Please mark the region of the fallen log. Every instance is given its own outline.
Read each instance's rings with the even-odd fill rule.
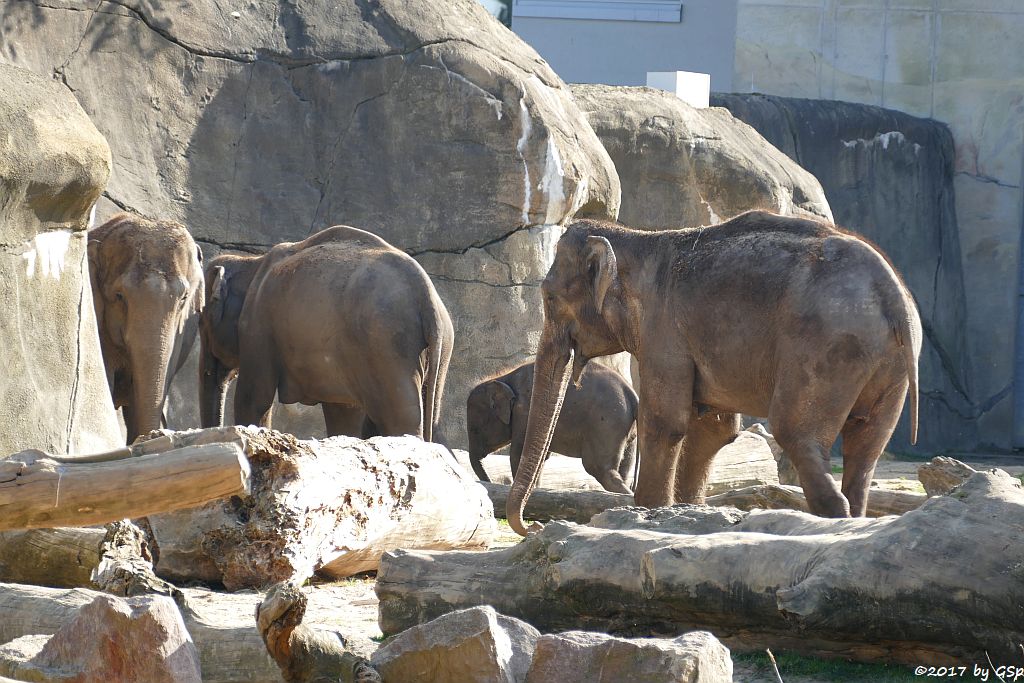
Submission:
[[[185,625],[199,651],[204,683],[281,683],[281,674],[276,664],[269,656],[259,634],[252,625],[251,610],[243,623],[227,624],[222,621],[210,619],[190,607],[188,599],[179,598],[178,602]],[[0,645],[27,635],[52,635],[83,606],[93,601],[100,593],[86,589],[59,589],[0,583]],[[254,594],[250,611],[260,599]]]
[[[633,496],[604,491],[556,490],[536,488],[530,496],[524,514],[525,518],[538,521],[563,520],[586,524],[594,515],[609,509],[634,505]],[[776,484],[751,486],[708,496],[705,501],[706,505],[734,507],[746,511],[756,509],[789,509],[808,512],[806,499],[800,487]],[[885,490],[876,487],[870,490],[867,517],[877,517],[904,513],[921,505],[928,497],[910,492]],[[505,504],[511,487],[507,485],[482,482],[493,505],[495,517],[505,518]]]
[[[198,581],[220,584],[231,590],[306,579],[314,573],[337,579],[377,568],[382,552],[397,547],[436,549],[486,548],[497,529],[486,492],[472,476],[464,472],[446,448],[411,437],[360,439],[344,437],[305,441],[273,430],[234,427],[175,435],[179,442],[240,435],[254,475],[251,494],[171,514],[151,515],[148,519],[157,548],[156,575],[173,582]]]
[[[249,471],[248,463],[237,444],[226,442],[186,447],[155,453],[143,449],[123,448],[111,452],[76,458],[56,457],[36,450],[24,451],[0,462],[0,531],[51,527],[96,525],[127,518],[194,507],[215,499],[242,493],[247,490]]]
[[[778,648],[819,655],[935,665],[986,661],[986,653],[999,664],[1021,663],[1024,638],[1024,543],[1024,495],[1020,482],[1001,471],[977,473],[951,496],[936,497],[904,515],[878,518],[825,519],[794,511],[751,512],[740,521],[711,509],[682,506],[664,511],[617,511],[606,514],[613,519],[631,515],[634,529],[612,529],[553,522],[514,547],[484,553],[401,551],[385,554],[378,575],[379,625],[387,635],[455,610],[487,603],[548,633],[569,629],[597,630],[624,636],[675,635],[694,629],[709,629],[732,649]],[[665,517],[679,511],[674,530]]]
[[[67,527],[0,532],[0,581],[60,588],[85,587],[124,597],[153,593],[174,595],[175,588],[155,576],[142,531],[128,521],[109,523],[103,528],[86,527],[82,528]]]

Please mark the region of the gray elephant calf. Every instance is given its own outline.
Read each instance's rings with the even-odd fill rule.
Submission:
[[[551,443],[551,450],[567,456],[581,458],[586,471],[608,491],[630,494],[636,463],[636,433],[635,426],[638,404],[637,395],[619,374],[606,366],[591,364],[583,371],[579,387],[569,385]],[[483,382],[473,389],[467,400],[467,417],[470,459],[474,471],[481,481],[490,481],[480,461],[490,453],[511,443],[510,456],[513,477],[517,470],[525,439],[534,377],[534,363],[527,363],[506,374]]]

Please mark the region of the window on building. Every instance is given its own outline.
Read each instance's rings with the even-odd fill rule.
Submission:
[[[529,17],[631,21],[664,22],[678,23],[682,21],[682,0],[513,0],[512,13],[514,17]]]

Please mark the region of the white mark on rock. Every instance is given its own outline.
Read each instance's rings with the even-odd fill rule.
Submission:
[[[898,131],[888,131],[890,132],[880,133],[870,140],[859,138],[850,141],[842,140],[844,147],[850,148],[862,144],[866,146],[874,144],[877,142],[881,143],[883,150],[887,150],[890,143],[894,141],[902,144],[906,139],[902,132]],[[919,150],[919,145],[915,144],[915,152]]]
[[[537,188],[545,193],[547,202],[545,213],[545,223],[557,223],[563,214],[565,196],[563,187],[564,171],[558,149],[550,132],[547,139],[547,148],[544,174]]]
[[[91,230],[95,226],[96,210],[96,204],[93,204],[92,208],[91,208],[88,222],[87,226],[87,230]]]
[[[237,19],[241,17],[241,13],[237,11],[232,11],[234,12],[231,12],[230,16]]]
[[[712,206],[702,195],[698,194],[700,200],[705,206],[708,212],[710,224],[713,225],[723,222],[721,218],[714,210]]]
[[[528,109],[526,105],[525,96],[520,99],[521,123],[521,128],[522,132],[515,148],[522,158],[524,169],[524,199],[522,216],[523,224],[528,226],[530,221],[529,214],[532,190],[530,181],[529,168],[526,156],[526,150],[527,144],[532,128],[532,123]]]
[[[37,234],[32,242],[33,246],[27,249],[22,255],[26,262],[26,275],[30,278],[35,277],[37,263],[42,276],[60,279],[65,266],[65,257],[69,247],[71,232],[64,230],[59,230]]]

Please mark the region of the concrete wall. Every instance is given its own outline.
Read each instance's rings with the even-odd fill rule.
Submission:
[[[614,85],[645,85],[647,71],[693,71],[710,74],[712,90],[728,91],[733,89],[733,45],[736,28],[737,0],[684,0],[681,23],[523,17],[516,14],[517,6],[513,4],[512,29],[540,53],[566,82],[599,83]]]
[[[1021,237],[1024,220],[1024,45],[1024,1],[1012,0],[739,0],[733,91],[840,100],[879,105],[947,123],[954,135],[956,212],[960,231],[968,318],[968,343],[974,366],[971,379],[972,411],[976,412],[982,443],[998,447],[1023,446],[1024,424],[1024,376],[1018,376],[1018,401],[1022,407],[1015,419],[1014,381]]]

